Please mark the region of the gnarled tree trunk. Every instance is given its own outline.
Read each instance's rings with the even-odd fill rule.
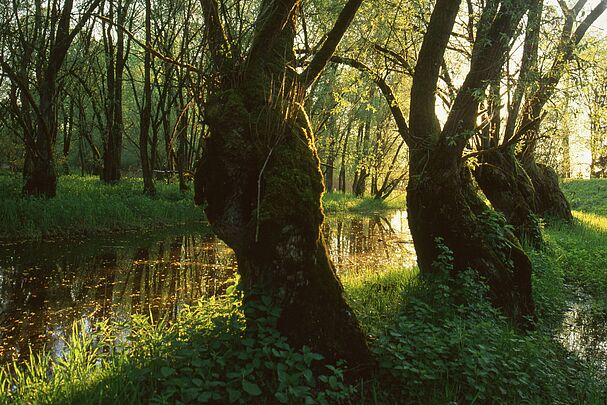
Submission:
[[[459,8],[459,1],[437,0],[418,58],[411,91],[409,134],[400,111],[396,111],[396,105],[391,106],[393,113],[410,148],[410,175],[407,190],[407,206],[409,223],[421,273],[433,273],[439,271],[437,264],[447,268],[451,273],[458,274],[468,269],[474,269],[489,286],[488,297],[494,305],[500,308],[519,325],[526,326],[529,318],[533,316],[534,306],[531,290],[531,262],[503,218],[484,203],[473,186],[471,174],[461,155],[475,129],[479,102],[474,92],[485,91],[487,84],[498,77],[508,52],[509,41],[528,6],[528,1],[501,1],[485,6],[478,25],[479,29],[473,51],[470,70],[457,95],[445,124],[441,127],[436,115],[435,96],[440,68]],[[391,93],[383,90],[389,100]]]
[[[476,270],[489,286],[488,297],[493,304],[501,309],[519,325],[527,325],[528,317],[533,317],[534,309],[531,287],[531,263],[517,239],[500,216],[483,202],[472,185],[470,172],[466,167],[459,164],[448,164],[446,159],[442,159],[440,151],[434,150],[431,159],[427,160],[427,151],[413,152],[410,167],[411,175],[407,189],[407,204],[409,223],[416,250],[421,273],[435,273],[441,270],[437,262],[445,246],[452,252],[452,276],[470,268]]]
[[[296,346],[307,345],[323,354],[328,360],[345,359],[352,365],[370,363],[369,352],[355,316],[345,302],[341,285],[336,276],[335,269],[328,256],[320,228],[323,218],[320,200],[323,189],[322,176],[311,133],[300,118],[292,122],[283,122],[279,113],[261,97],[254,98],[247,90],[237,88],[217,95],[209,103],[207,114],[210,132],[196,176],[196,197],[198,203],[207,202],[206,214],[214,230],[236,253],[246,300],[254,300],[259,296],[269,296],[281,311],[277,327]],[[257,119],[264,116],[261,126]],[[266,139],[275,140],[267,144]]]
[[[481,164],[474,170],[474,176],[479,186],[494,208],[504,214],[506,219],[514,228],[516,236],[522,241],[526,241],[536,248],[542,245],[543,239],[539,222],[536,214],[537,210],[535,202],[536,191],[529,177],[511,149],[485,150],[479,159]]]
[[[560,187],[559,178],[556,172],[550,167],[544,164],[536,163],[534,159],[523,159],[523,166],[526,172],[529,176],[535,189],[534,202],[537,215],[546,218],[553,218],[569,222],[573,221],[573,217],[570,204],[566,198]]]
[[[357,320],[344,299],[344,293],[326,249],[320,229],[323,218],[321,196],[324,186],[312,132],[302,105],[310,71],[299,76],[293,68],[295,57],[293,50],[296,18],[300,4],[298,0],[286,1],[266,0],[262,2],[258,29],[243,69],[230,75],[233,63],[226,62],[226,49],[230,46],[220,23],[217,5],[213,0],[206,0],[203,7],[214,50],[215,66],[224,77],[221,86],[213,91],[205,110],[209,133],[195,176],[196,203],[207,202],[205,212],[214,232],[232,248],[236,255],[246,302],[253,303],[266,296],[280,312],[277,323],[278,330],[296,347],[306,345],[323,355],[328,362],[344,358],[351,367],[366,367],[374,363]],[[349,0],[336,24],[336,28],[349,7],[349,21],[362,1]],[[249,323],[255,325],[255,316],[246,312]],[[316,57],[309,65],[315,66]],[[331,54],[325,56],[325,64]]]

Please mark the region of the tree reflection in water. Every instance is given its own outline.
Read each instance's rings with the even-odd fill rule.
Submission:
[[[35,352],[45,345],[59,356],[65,350],[64,339],[70,335],[73,320],[84,320],[88,330],[100,320],[125,321],[134,313],[150,314],[156,319],[175,319],[180,308],[199,299],[223,292],[229,279],[233,277],[235,269],[235,257],[231,250],[208,231],[180,230],[137,237],[110,237],[79,242],[58,242],[30,243],[0,247],[0,363],[28,355],[30,345]],[[378,216],[364,217],[353,215],[337,216],[328,218],[323,229],[338,271],[376,271],[384,264],[412,267],[415,263],[415,255],[408,230],[405,212],[397,212],[385,217]]]

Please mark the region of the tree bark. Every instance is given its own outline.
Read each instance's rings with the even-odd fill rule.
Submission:
[[[500,308],[519,325],[526,327],[535,310],[531,290],[531,262],[501,216],[486,206],[473,186],[469,170],[462,159],[462,153],[475,129],[479,102],[473,93],[486,90],[487,84],[499,77],[509,46],[509,41],[529,4],[525,2],[488,2],[483,11],[475,44],[473,50],[470,70],[454,101],[448,117],[442,129],[436,116],[435,97],[440,68],[459,8],[460,1],[437,0],[418,58],[411,91],[410,132],[402,134],[410,147],[409,182],[407,188],[407,206],[409,223],[422,274],[435,273],[442,268],[455,275],[473,268],[489,286],[488,297],[494,305]],[[402,120],[402,114],[394,114],[396,120]],[[407,129],[404,122],[398,126]]]
[[[151,4],[150,0],[146,0],[145,13],[145,26],[146,44],[144,64],[144,97],[143,106],[140,117],[140,127],[139,142],[140,156],[142,167],[142,171],[144,186],[143,193],[147,195],[155,195],[156,191],[154,185],[152,163],[148,153],[149,133],[151,117],[151,109],[152,95],[150,71],[151,69],[151,56],[149,48],[151,45]]]
[[[531,180],[511,149],[502,149],[486,150],[479,158],[480,164],[474,171],[474,176],[479,186],[494,208],[504,214],[506,219],[514,228],[515,233],[519,240],[526,242],[537,249],[542,245],[543,239],[538,218],[536,215],[537,209],[535,202],[536,191]]]
[[[106,112],[107,132],[105,141],[103,147],[103,167],[101,173],[101,180],[107,183],[115,183],[119,181],[121,177],[122,140],[124,124],[123,121],[122,100],[123,88],[123,76],[126,60],[124,31],[122,28],[126,19],[127,9],[127,5],[122,2],[118,2],[116,13],[117,17],[116,43],[115,47],[112,42],[112,31],[114,27],[108,25],[107,44],[107,49],[109,60],[107,69],[108,81],[107,89],[108,97],[108,107]],[[110,1],[110,18],[114,17],[113,5]]]
[[[295,57],[293,50],[296,17],[300,5],[298,0],[286,1],[263,0],[260,9],[260,16],[244,72],[234,76],[230,72],[234,61],[226,61],[226,50],[231,46],[220,22],[216,0],[205,0],[203,4],[215,67],[225,78],[207,101],[206,116],[209,132],[195,178],[196,203],[207,202],[205,212],[214,232],[235,251],[247,308],[264,297],[269,297],[273,305],[280,310],[276,326],[295,348],[306,345],[323,355],[326,361],[345,359],[350,367],[366,369],[373,361],[357,319],[345,301],[343,289],[337,277],[320,230],[323,219],[321,196],[323,189],[322,175],[310,125],[302,108],[305,89],[294,69]],[[246,312],[250,327],[256,324],[255,312]],[[304,76],[309,81],[315,71]],[[361,1],[351,0],[347,4],[357,3]]]
[[[412,152],[411,176],[407,189],[407,206],[409,223],[418,259],[419,267],[423,274],[436,273],[449,269],[452,276],[469,269],[476,270],[489,287],[488,297],[491,302],[519,325],[525,327],[529,326],[528,322],[534,311],[531,287],[531,263],[519,242],[506,225],[505,221],[501,218],[482,201],[471,183],[471,175],[466,167],[459,165],[446,165],[439,151],[433,151],[431,160],[427,160],[426,151]],[[448,268],[441,268],[440,256],[447,247],[452,257],[452,263],[441,263]],[[426,169],[422,169],[416,162],[426,162]]]

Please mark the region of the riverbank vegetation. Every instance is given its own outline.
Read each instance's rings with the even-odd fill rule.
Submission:
[[[346,368],[339,364],[322,364],[321,356],[306,349],[295,351],[273,327],[274,307],[264,307],[257,330],[247,330],[240,298],[232,287],[228,296],[206,299],[182,311],[177,322],[170,324],[164,320],[138,316],[126,324],[103,323],[92,327],[75,323],[69,348],[59,360],[48,353],[34,353],[28,363],[3,367],[1,379],[2,402],[100,403],[109,399],[127,403],[176,400],[244,403],[249,401],[335,403],[340,401],[372,404],[421,402],[503,402],[602,403],[607,397],[607,383],[604,367],[607,357],[601,346],[607,337],[603,329],[607,308],[604,298],[607,291],[607,222],[605,206],[607,187],[605,180],[578,180],[564,182],[563,188],[572,202],[576,221],[571,225],[555,221],[543,229],[547,245],[540,251],[529,250],[534,266],[534,296],[537,306],[537,324],[533,333],[521,333],[484,299],[485,288],[469,273],[456,280],[456,290],[440,279],[422,279],[416,269],[403,269],[393,264],[364,273],[353,272],[342,277],[348,299],[369,338],[370,346],[379,363],[379,372],[362,384],[347,378]],[[95,179],[66,178],[72,182],[64,194],[69,196],[75,189],[101,197],[105,186],[110,194],[124,189],[129,195],[128,181],[120,188],[99,185]],[[326,199],[339,202],[336,209],[353,209],[366,200],[333,194]],[[446,249],[440,267],[449,269],[451,253]],[[567,322],[584,329],[583,334],[567,328]],[[139,187],[138,181],[132,180],[132,187]]]
[[[21,198],[21,179],[9,173],[0,174],[0,241],[43,240],[62,238],[71,239],[110,233],[122,233],[185,225],[191,226],[205,221],[204,212],[194,205],[192,190],[180,191],[178,184],[160,182],[156,184],[157,193],[153,196],[144,195],[141,191],[144,181],[140,178],[126,178],[115,184],[108,184],[93,176],[59,176],[58,181],[58,196],[51,200],[34,197]],[[382,212],[393,209],[404,209],[404,194],[395,193],[390,199],[384,200],[336,192],[324,194],[323,201],[325,211],[330,213],[345,212],[353,212],[367,214]]]
[[[204,213],[193,204],[193,192],[180,192],[176,185],[158,184],[156,196],[152,197],[141,194],[142,180],[137,178],[126,178],[114,185],[105,184],[96,177],[60,176],[58,182],[59,195],[51,201],[35,197],[21,198],[21,179],[12,175],[0,175],[0,240],[11,241],[27,239],[76,238],[115,232],[144,231],[161,227],[200,223],[204,220]]]
[[[606,259],[607,241],[606,217],[600,214],[607,187],[596,196],[600,204],[577,207],[575,224],[549,223],[543,232],[548,244],[541,250],[529,250],[534,266],[533,284],[537,318],[533,332],[522,332],[485,300],[486,289],[470,271],[453,280],[445,280],[452,258],[446,248],[439,265],[442,275],[422,278],[416,269],[404,269],[394,264],[363,272],[351,272],[341,276],[349,303],[361,321],[379,370],[362,384],[341,364],[324,364],[322,356],[305,348],[295,351],[274,327],[277,311],[269,302],[253,309],[260,315],[254,327],[246,325],[241,298],[235,286],[228,289],[228,295],[204,300],[183,310],[175,323],[137,315],[127,324],[74,325],[70,349],[59,360],[48,354],[35,354],[27,364],[4,367],[0,378],[4,402],[99,403],[110,400],[122,403],[158,402],[273,403],[358,403],[362,404],[475,402],[530,403],[603,403],[607,398],[606,354],[599,344],[605,341],[604,322],[607,312],[604,298],[607,287]],[[586,195],[607,184],[603,181],[578,181],[564,184],[566,192]],[[598,223],[587,220],[588,216],[602,221]],[[575,330],[583,325],[583,332]]]

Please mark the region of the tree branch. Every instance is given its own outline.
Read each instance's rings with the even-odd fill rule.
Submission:
[[[325,41],[308,66],[301,74],[301,81],[304,87],[308,88],[318,77],[333,55],[345,32],[352,22],[363,0],[349,0],[340,13],[332,29],[327,33]]]

